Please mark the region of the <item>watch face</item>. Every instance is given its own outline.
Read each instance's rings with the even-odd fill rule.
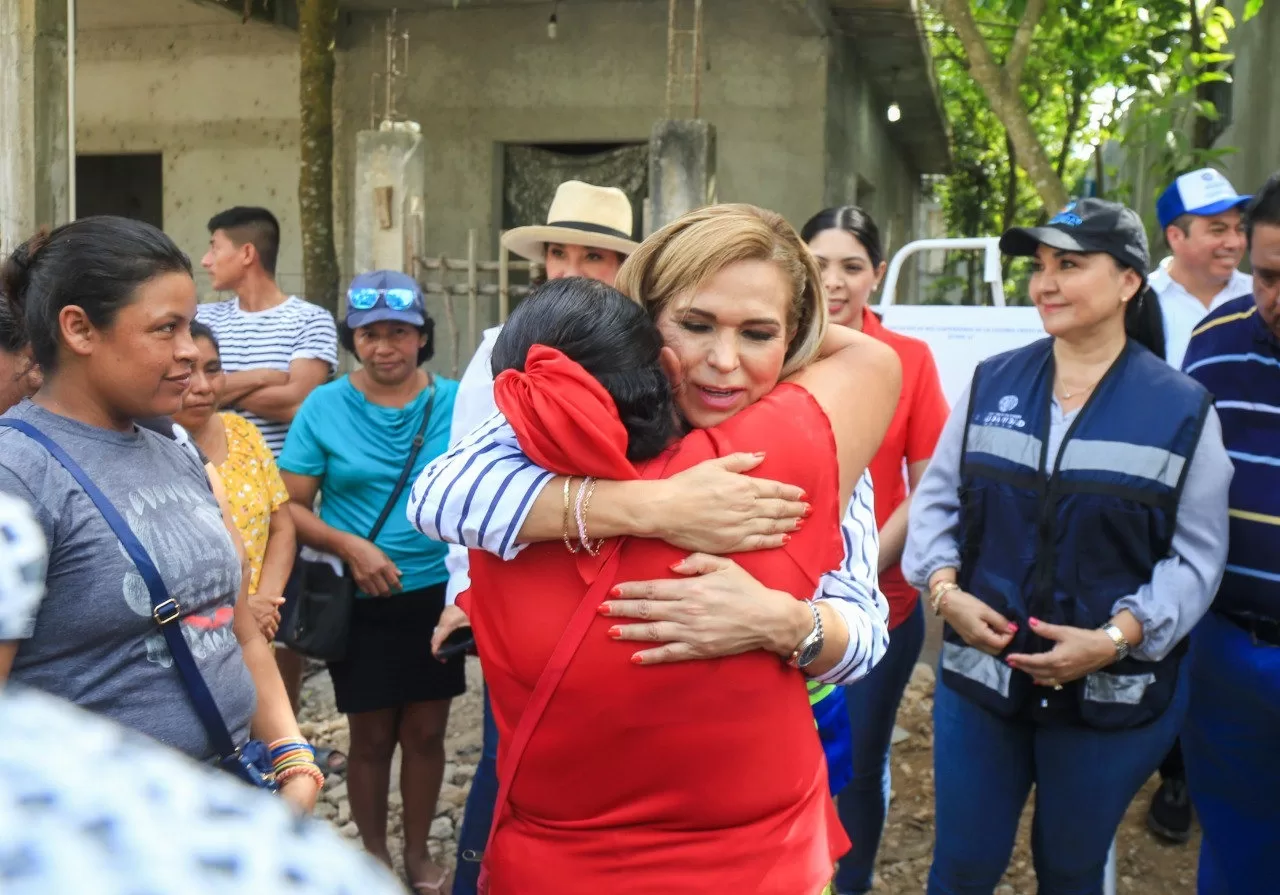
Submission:
[[[823,642],[821,638],[817,639],[803,650],[797,660],[797,666],[802,668],[812,663],[818,656],[821,652]]]

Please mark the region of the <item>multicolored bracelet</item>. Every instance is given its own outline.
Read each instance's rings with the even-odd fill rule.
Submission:
[[[296,764],[276,772],[276,779],[277,785],[282,786],[289,780],[296,776],[309,776],[315,781],[318,788],[323,788],[325,781],[324,775],[318,765],[313,762]]]

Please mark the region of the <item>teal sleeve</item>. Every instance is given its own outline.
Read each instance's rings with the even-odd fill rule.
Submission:
[[[317,401],[320,396],[314,391],[300,406],[290,426],[285,443],[277,462],[278,467],[283,471],[295,474],[322,478],[327,468],[327,455],[318,435],[317,426],[321,414],[317,413]]]

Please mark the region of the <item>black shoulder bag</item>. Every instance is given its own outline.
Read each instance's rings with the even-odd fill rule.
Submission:
[[[357,588],[351,571],[345,565],[341,573],[336,572],[331,564],[321,560],[300,560],[301,568],[300,588],[291,624],[280,639],[285,646],[303,655],[328,662],[341,661],[346,655],[351,614]],[[374,542],[406,486],[415,462],[423,447],[435,397],[435,383],[433,379],[421,422],[402,472],[387,502],[367,537],[367,541]]]

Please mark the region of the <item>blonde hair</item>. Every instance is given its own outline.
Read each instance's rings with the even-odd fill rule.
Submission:
[[[623,264],[616,278],[616,289],[640,304],[654,320],[674,300],[689,296],[705,282],[733,263],[745,261],[768,261],[776,264],[792,288],[785,321],[789,342],[781,375],[785,378],[815,359],[828,324],[828,312],[822,289],[820,267],[794,229],[780,214],[747,204],[723,204],[696,209],[649,236]]]

